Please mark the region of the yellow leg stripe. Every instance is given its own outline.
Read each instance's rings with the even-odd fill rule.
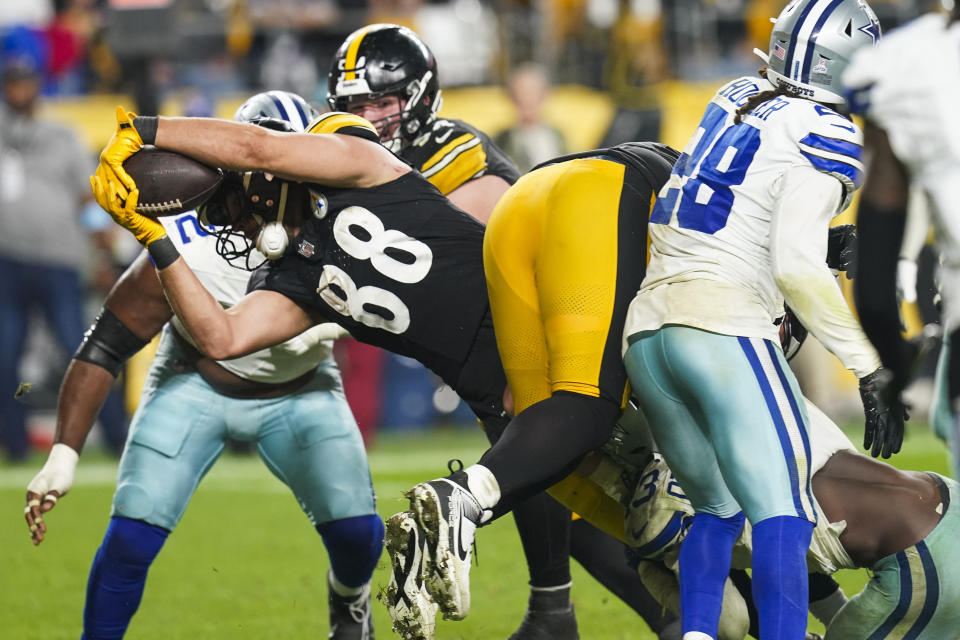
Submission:
[[[548,489],[548,493],[569,509],[598,528],[621,541],[627,543],[624,526],[625,510],[622,504],[608,496],[595,482],[575,472]]]

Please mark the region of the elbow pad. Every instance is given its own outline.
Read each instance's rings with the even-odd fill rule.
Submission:
[[[124,363],[149,342],[137,336],[107,308],[103,307],[92,325],[84,335],[84,339],[74,355],[73,359],[90,363],[102,367],[116,377]]]

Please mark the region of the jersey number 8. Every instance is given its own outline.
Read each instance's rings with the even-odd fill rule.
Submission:
[[[358,260],[368,260],[379,273],[400,283],[411,284],[421,281],[429,273],[433,259],[432,251],[426,244],[396,230],[387,230],[377,216],[364,207],[350,206],[341,211],[334,222],[333,235],[336,242],[346,253]],[[324,266],[317,290],[322,299],[334,310],[367,326],[401,334],[410,326],[410,311],[400,298],[391,292],[376,286],[359,287],[345,271],[333,265]],[[344,295],[339,295],[330,285],[335,285]],[[353,226],[362,230],[362,235],[354,233]]]
[[[710,103],[695,135],[696,144],[689,154],[685,151],[677,160],[670,179],[655,204],[650,219],[650,223],[669,224],[675,209],[679,228],[714,234],[726,225],[733,203],[732,187],[743,183],[748,169],[760,145],[760,130],[748,124],[727,126],[728,113],[716,104]]]

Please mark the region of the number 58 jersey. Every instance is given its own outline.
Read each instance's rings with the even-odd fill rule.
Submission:
[[[282,258],[257,269],[249,288],[279,291],[300,305],[347,329],[356,339],[420,361],[464,397],[473,394],[464,391],[461,375],[482,331],[489,331],[489,346],[493,346],[482,254],[484,226],[455,206],[415,170],[387,183],[371,188],[336,188],[312,184],[319,201],[315,215],[307,221]],[[486,378],[504,377],[498,363]]]
[[[736,110],[752,96],[775,87],[759,77],[743,77],[724,85],[711,100],[695,133],[674,166],[671,177],[660,192],[650,218],[650,259],[643,284],[628,316],[626,335],[668,324],[681,324],[719,333],[777,340],[775,320],[783,315],[783,298],[772,274],[771,231],[787,174],[802,168],[833,175],[842,189],[841,203],[835,214],[844,208],[862,179],[862,133],[854,123],[827,107],[803,98],[779,95],[764,102],[735,122]],[[821,243],[826,252],[826,229]],[[819,212],[810,211],[811,223]],[[823,188],[824,181],[813,182]]]

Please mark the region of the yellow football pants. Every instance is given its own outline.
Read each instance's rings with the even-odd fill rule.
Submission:
[[[646,226],[653,192],[644,179],[622,164],[601,158],[580,158],[542,168],[523,176],[499,201],[488,224],[484,242],[484,264],[497,344],[515,406],[514,415],[560,390],[607,398],[623,406],[627,396],[627,376],[621,359],[621,340],[626,311],[644,276],[646,253]],[[550,494],[599,528],[623,540],[623,507],[586,478],[575,473],[550,489]]]

